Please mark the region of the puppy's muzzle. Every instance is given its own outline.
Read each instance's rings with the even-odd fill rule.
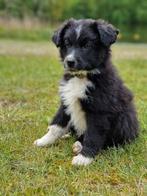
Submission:
[[[65,68],[70,69],[75,69],[76,64],[76,60],[74,56],[73,55],[69,55],[65,58],[64,63]]]

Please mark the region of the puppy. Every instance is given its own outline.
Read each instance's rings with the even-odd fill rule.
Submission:
[[[64,66],[65,72],[59,89],[61,100],[60,106],[48,129],[47,134],[33,143],[37,146],[44,146],[53,144],[56,140],[71,130],[76,134],[77,140],[73,146],[73,151],[77,155],[73,157],[72,164],[75,165],[87,165],[91,163],[98,152],[108,147],[122,145],[135,139],[138,134],[138,123],[135,109],[133,103],[133,97],[131,92],[124,85],[117,73],[111,62],[110,46],[117,40],[118,30],[110,24],[102,20],[94,20],[90,19],[82,20],[77,20],[71,19],[64,23],[54,34],[52,39],[55,44],[60,50],[60,55]]]

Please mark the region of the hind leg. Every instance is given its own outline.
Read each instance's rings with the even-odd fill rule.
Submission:
[[[73,152],[75,155],[79,154],[82,150],[83,147],[80,141],[76,141],[73,145],[72,147],[73,151]]]

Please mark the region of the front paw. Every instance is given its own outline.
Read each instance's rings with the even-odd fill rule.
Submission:
[[[77,154],[79,155],[73,157],[72,164],[72,165],[83,166],[89,165],[93,160],[93,158],[85,157],[85,156],[81,154]]]
[[[48,127],[48,131],[42,138],[38,139],[34,142],[34,146],[35,145],[39,147],[50,145],[52,144],[60,137],[65,133],[65,129],[57,125],[52,125]]]
[[[38,147],[42,147],[47,145],[52,144],[52,140],[53,138],[51,133],[49,129],[49,126],[48,128],[48,132],[42,137],[34,141],[34,145]]]
[[[46,144],[42,139],[38,139],[34,141],[34,145],[38,147],[42,147],[46,145]]]

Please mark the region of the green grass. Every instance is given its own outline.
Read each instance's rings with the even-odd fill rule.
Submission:
[[[147,59],[146,55],[147,45],[129,45],[127,44],[117,45],[113,48],[114,56],[114,62],[126,84],[131,88],[135,95],[135,99],[140,123],[140,136],[135,142],[122,148],[117,149],[113,148],[102,152],[96,157],[96,161],[89,166],[85,167],[72,167],[71,162],[73,156],[72,151],[73,138],[58,141],[49,148],[37,148],[33,146],[33,141],[45,133],[48,124],[57,109],[59,100],[58,93],[58,83],[63,72],[55,49],[51,44],[47,46],[44,42],[32,43],[17,42],[7,41],[1,41],[0,46],[0,140],[0,195],[101,195],[108,196],[116,195],[120,196],[133,195],[143,196],[147,195]],[[43,47],[43,53],[33,52],[39,50]]]

